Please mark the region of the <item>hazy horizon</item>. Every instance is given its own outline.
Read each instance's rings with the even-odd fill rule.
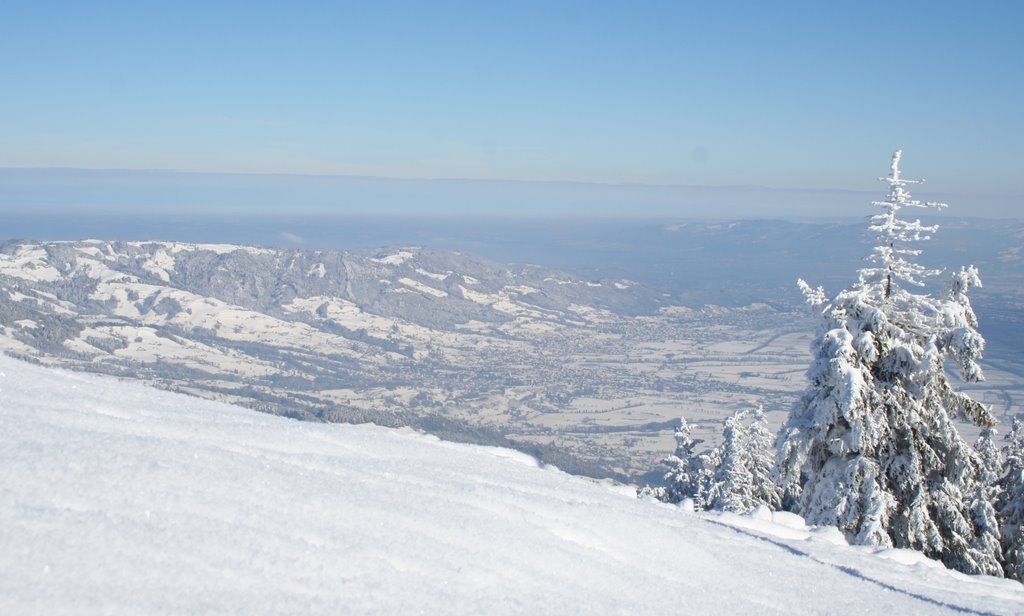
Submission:
[[[1024,4],[989,2],[983,10],[924,2],[863,2],[852,6],[800,1],[779,5],[736,1],[709,5],[658,1],[630,6],[611,3],[408,3],[233,7],[185,0],[174,4],[134,4],[105,9],[64,1],[9,6],[0,25],[0,65],[6,78],[0,109],[6,121],[0,140],[0,213],[76,208],[277,211],[718,216],[866,215],[884,188],[874,180],[886,174],[892,151],[902,147],[904,176],[929,179],[914,194],[949,202],[953,215],[1016,216],[1024,203],[1024,177],[1019,172],[1024,87],[1016,75],[1024,41],[1016,32]]]
[[[834,218],[859,217],[873,214],[871,202],[884,196],[880,183],[875,190],[802,187],[622,184],[566,181],[492,180],[450,178],[420,179],[361,176],[223,173],[190,171],[0,167],[0,212],[7,214],[48,212],[55,215],[88,212],[129,216],[178,214],[325,215],[361,215],[515,217],[678,218]],[[919,198],[946,201],[951,207],[940,214],[958,217],[1014,218],[1024,197],[1017,195],[939,193],[926,184],[914,192]]]

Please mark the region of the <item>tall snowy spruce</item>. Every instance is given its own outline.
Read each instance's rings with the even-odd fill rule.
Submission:
[[[997,516],[1001,531],[1001,539],[1006,576],[1024,582],[1024,424],[1015,418],[1008,438],[1009,443],[1003,450],[1003,464],[1002,475],[998,482],[998,495],[996,504]]]
[[[755,506],[752,500],[754,485],[750,465],[748,432],[743,422],[747,411],[738,411],[725,420],[723,435],[723,442],[720,448],[720,462],[715,470],[712,481],[707,490],[707,508],[726,511],[743,512],[752,510]]]
[[[737,411],[726,420],[723,435],[723,442],[714,452],[717,462],[713,474],[709,474],[702,493],[705,503],[705,508],[737,512],[748,512],[763,504],[774,511],[780,508],[781,495],[773,477],[774,461],[771,435],[767,428],[765,416],[762,407],[752,410]]]
[[[786,505],[800,513],[811,524],[838,526],[853,543],[916,549],[963,572],[1000,574],[988,528],[979,528],[977,517],[983,508],[971,508],[986,480],[985,460],[959,434],[952,421],[956,416],[982,426],[992,426],[993,418],[985,407],[954,388],[944,368],[947,361],[957,366],[962,378],[970,383],[984,378],[977,363],[985,344],[966,293],[981,282],[973,266],[954,273],[944,294],[935,298],[919,289],[940,272],[916,264],[916,243],[927,239],[938,228],[900,218],[902,209],[945,206],[912,199],[907,187],[918,182],[900,176],[901,151],[894,153],[889,176],[881,179],[889,184],[888,199],[876,203],[882,210],[869,220],[878,241],[856,285],[828,300],[822,288],[813,289],[801,280],[799,284],[822,321],[811,347],[814,359],[807,373],[810,383],[782,429],[777,442],[780,476]]]
[[[973,446],[980,457],[982,465],[975,491],[969,503],[976,536],[974,546],[979,554],[991,556],[990,560],[980,562],[983,572],[992,575],[1004,576],[1004,570],[1001,563],[1003,559],[1000,528],[996,508],[1000,488],[998,484],[1002,471],[1003,461],[1000,452],[995,443],[997,432],[994,428],[984,428]]]
[[[782,495],[778,485],[775,480],[775,462],[774,435],[769,431],[765,414],[762,406],[758,406],[753,413],[753,419],[748,429],[748,452],[749,460],[748,464],[752,475],[752,489],[751,502],[755,505],[762,504],[773,510],[780,510]]]

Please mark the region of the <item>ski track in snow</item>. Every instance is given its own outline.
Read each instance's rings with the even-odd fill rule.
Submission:
[[[829,567],[858,579],[874,584],[886,590],[904,595],[938,607],[951,609],[957,612],[963,613],[984,615],[993,613],[952,604],[928,596],[922,593],[899,587],[874,578],[851,566],[819,559],[808,552],[797,548],[780,540],[763,536],[742,528],[731,526],[720,521],[711,519],[709,522],[728,528],[742,535],[772,544],[796,556],[808,558],[819,564]]]
[[[304,423],[91,375],[47,369],[0,357],[0,614],[140,613],[440,613],[451,614],[680,613],[1024,613],[1024,587],[1013,581],[959,574],[910,554],[885,556],[840,544],[835,529],[807,529],[793,514],[691,514],[678,507],[633,498],[626,487],[570,476],[515,451],[448,443],[410,431],[351,425]]]

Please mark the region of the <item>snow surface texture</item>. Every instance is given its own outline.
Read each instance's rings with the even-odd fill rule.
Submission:
[[[1019,613],[1024,611],[1024,587],[1013,581],[957,574],[912,552],[848,547],[835,529],[808,529],[796,515],[759,510],[748,516],[687,513],[684,508],[633,498],[631,489],[570,476],[510,450],[448,443],[413,432],[363,426],[299,422],[90,375],[54,371],[0,356],[0,614],[117,613],[560,613],[942,613]]]

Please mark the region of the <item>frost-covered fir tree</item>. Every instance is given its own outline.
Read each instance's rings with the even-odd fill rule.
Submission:
[[[779,510],[781,506],[781,491],[775,479],[775,462],[774,435],[768,430],[766,417],[762,406],[758,406],[753,413],[753,418],[748,429],[748,438],[749,464],[752,480],[752,502],[759,504],[763,504],[772,510]]]
[[[981,460],[981,470],[975,490],[970,503],[970,509],[976,537],[973,546],[979,555],[979,564],[983,572],[989,575],[1002,576],[1004,572],[1001,565],[1002,555],[1000,530],[995,507],[999,489],[997,483],[1002,472],[1002,458],[995,442],[997,431],[993,428],[985,428],[981,433],[975,443],[974,448]]]
[[[856,285],[828,300],[823,290],[799,281],[802,290],[821,316],[820,327],[811,347],[814,358],[808,372],[809,386],[793,410],[778,439],[779,468],[787,505],[801,513],[810,524],[838,526],[852,542],[915,549],[967,573],[987,572],[994,557],[979,539],[969,504],[985,472],[979,454],[959,436],[952,419],[957,416],[982,426],[994,422],[986,408],[954,389],[943,367],[947,360],[954,362],[965,381],[982,380],[978,363],[984,344],[966,292],[980,283],[975,268],[962,269],[953,276],[946,294],[937,298],[916,289],[938,273],[913,261],[920,253],[915,243],[927,239],[937,228],[901,218],[902,209],[944,206],[912,199],[907,187],[916,182],[900,177],[901,151],[893,155],[889,176],[881,179],[889,184],[888,199],[875,203],[883,210],[869,220],[878,241]]]
[[[657,487],[646,486],[638,491],[638,497],[653,497],[664,502],[675,504],[680,503],[687,499],[691,500],[695,510],[705,509],[707,504],[707,491],[713,480],[714,472],[719,460],[720,453],[717,448],[701,454],[695,453],[695,447],[702,441],[691,438],[691,429],[685,418],[681,416],[680,424],[675,433],[676,448],[673,454],[661,461],[667,468],[664,478],[665,485]]]
[[[748,446],[748,434],[743,422],[747,411],[738,411],[725,420],[724,439],[721,448],[721,461],[714,474],[714,478],[707,495],[708,508],[712,509],[739,512],[753,510],[753,478],[750,470]]]
[[[1005,576],[1024,582],[1024,424],[1015,418],[1008,438],[1009,442],[1003,450],[1003,472],[998,484],[998,496],[996,504],[997,516],[1000,526]]]
[[[699,493],[700,478],[702,467],[701,461],[694,451],[697,442],[691,437],[691,429],[685,418],[681,416],[680,424],[675,433],[676,447],[674,454],[662,462],[669,468],[664,477],[666,484],[662,493],[657,497],[661,500],[671,503],[678,503],[687,498],[694,498]],[[695,501],[695,508],[701,508]]]
[[[703,460],[705,466],[711,462],[711,454],[718,458],[715,470],[702,493],[706,508],[747,513],[762,504],[777,510],[780,504],[780,492],[773,477],[774,459],[772,444],[773,439],[767,428],[763,409],[759,407],[753,411],[738,411],[725,421],[723,444]]]
[[[696,490],[692,497],[696,511],[714,508],[715,495],[717,491],[715,487],[718,470],[722,466],[725,444],[704,451],[697,457]]]

